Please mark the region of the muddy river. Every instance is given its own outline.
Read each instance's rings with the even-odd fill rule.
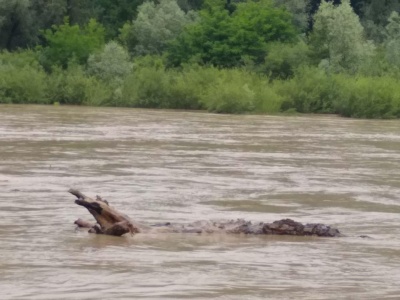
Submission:
[[[400,299],[400,121],[356,120],[327,116],[238,116],[188,112],[103,108],[34,106],[0,106],[0,299],[337,299]],[[98,236],[75,230],[73,222],[79,217],[90,220],[91,216],[85,209],[74,204],[74,197],[66,192],[72,186],[91,196],[98,194],[137,221],[152,222],[189,222],[197,220],[245,218],[249,220],[270,222],[282,218],[291,218],[303,222],[321,222],[338,227],[347,237],[336,238],[175,234],[155,234],[120,237]]]

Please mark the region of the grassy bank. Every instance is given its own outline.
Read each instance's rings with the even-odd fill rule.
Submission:
[[[56,68],[46,73],[37,62],[33,53],[25,52],[19,56],[3,53],[0,62],[0,103],[26,103],[49,104],[53,103],[81,105],[184,109],[201,109],[219,113],[275,113],[291,111],[302,113],[323,113],[338,114],[346,117],[369,118],[400,118],[400,81],[392,77],[381,77],[352,76],[341,74],[329,75],[317,68],[304,68],[297,71],[291,79],[271,81],[267,76],[253,73],[244,69],[220,69],[212,67],[187,66],[181,69],[166,69],[162,63],[153,60],[139,61],[134,64],[130,73],[123,77],[105,80],[89,73],[80,65],[70,65],[66,70]]]

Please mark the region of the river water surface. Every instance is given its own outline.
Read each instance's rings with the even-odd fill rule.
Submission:
[[[332,299],[400,299],[400,121],[353,120],[327,116],[236,116],[186,112],[101,108],[33,106],[0,106],[0,299]],[[303,222],[321,222],[338,227],[347,237],[335,238],[174,234],[153,234],[122,238],[92,235],[84,231],[76,231],[73,222],[79,217],[90,220],[91,216],[85,209],[74,204],[74,197],[66,192],[72,186],[91,196],[101,195],[138,222],[189,222],[197,220],[245,218],[249,220],[270,222],[282,218],[291,218]],[[359,238],[365,234],[372,238]]]

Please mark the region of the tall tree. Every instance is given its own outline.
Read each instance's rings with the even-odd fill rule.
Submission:
[[[202,6],[204,2],[204,0],[177,0],[178,5],[182,8],[181,9],[187,12],[191,10],[199,10]]]
[[[373,46],[364,39],[364,31],[358,17],[354,12],[348,0],[343,0],[343,4],[335,5],[330,2],[322,2],[314,18],[314,29],[311,38],[311,44],[315,56],[319,60],[334,72],[347,71],[354,73],[373,52]]]
[[[142,4],[145,0],[96,0],[97,3],[100,9],[100,12],[98,16],[98,21],[103,24],[106,30],[106,35],[109,39],[117,36],[119,30],[126,22],[136,18],[138,6]]]
[[[361,5],[362,23],[364,26],[368,38],[380,43],[384,41],[386,37],[385,28],[388,24],[390,15],[394,11],[400,13],[400,0],[365,0]]]
[[[39,29],[47,29],[54,25],[59,25],[63,23],[63,19],[67,14],[68,9],[67,8],[67,0],[54,0],[50,1],[46,0],[31,0],[31,8],[34,12],[35,18],[38,25]]]
[[[76,24],[83,25],[88,23],[90,19],[99,19],[101,14],[104,10],[100,6],[98,0],[63,0],[66,1],[67,10],[66,15],[69,19],[72,24]]]
[[[190,13],[186,14],[177,4],[176,0],[164,0],[159,4],[155,4],[150,2],[146,2],[139,6],[137,18],[133,22],[131,30],[132,30],[137,42],[134,52],[139,55],[148,54],[161,54],[166,49],[168,42],[177,37],[181,32],[184,26],[190,23],[193,19]]]
[[[275,0],[276,4],[279,6],[284,6],[293,16],[293,22],[295,27],[299,29],[299,31],[304,32],[307,28],[309,24],[309,18],[310,0]]]
[[[291,23],[291,15],[285,10],[275,6],[273,2],[269,0],[251,1],[237,4],[234,12],[227,10],[225,4],[225,0],[208,0],[205,4],[204,8],[200,13],[200,20],[196,23],[187,27],[181,35],[170,45],[168,58],[171,64],[176,65],[190,61],[197,61],[204,64],[210,64],[223,67],[232,67],[240,65],[245,60],[251,60],[257,62],[262,61],[265,56],[268,43],[275,41],[281,41],[283,42],[291,40],[296,36],[296,32]]]
[[[88,61],[88,66],[87,70],[89,74],[93,75],[103,80],[108,83],[113,82],[121,82],[123,78],[127,76],[130,72],[132,68],[130,61],[129,55],[125,48],[120,45],[114,41],[111,41],[103,47],[102,51],[98,53],[90,55]]]
[[[0,49],[4,49],[13,50],[17,48],[35,44],[37,40],[37,31],[38,27],[35,21],[34,16],[31,10],[31,4],[30,0],[0,0]]]
[[[388,61],[390,65],[400,68],[400,15],[396,12],[392,12],[388,20],[388,24],[386,27],[386,42],[385,40],[386,56]]]
[[[51,29],[44,31],[44,38],[46,39],[47,45],[43,50],[42,61],[43,65],[48,68],[54,65],[58,65],[66,68],[72,59],[81,64],[85,64],[90,54],[104,45],[104,30],[103,26],[92,19],[84,26],[74,25],[70,25],[68,18],[66,18],[64,24],[58,26],[54,25]]]

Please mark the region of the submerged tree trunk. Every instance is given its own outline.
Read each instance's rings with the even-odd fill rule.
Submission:
[[[136,234],[137,233],[156,232],[163,233],[167,232],[184,233],[208,233],[247,234],[280,235],[310,236],[331,237],[336,237],[341,235],[338,229],[320,223],[312,224],[304,224],[288,219],[283,219],[269,223],[259,222],[253,223],[242,219],[226,221],[200,221],[187,224],[162,223],[150,225],[146,225],[134,222],[130,218],[111,207],[107,201],[98,196],[94,199],[87,197],[78,190],[70,189],[69,192],[77,197],[75,203],[88,209],[98,223],[95,224],[78,219],[74,223],[79,227],[90,228],[89,232],[100,234],[104,234],[120,236],[126,233]]]
[[[69,192],[70,193],[77,197],[75,203],[88,209],[88,210],[93,216],[97,222],[97,224],[92,224],[88,222],[79,219],[74,223],[81,227],[89,227],[91,228],[89,232],[119,236],[129,232],[132,234],[140,232],[139,228],[135,227],[133,222],[125,215],[112,208],[107,201],[98,196],[94,199],[90,198],[83,194],[78,190],[70,189]]]

